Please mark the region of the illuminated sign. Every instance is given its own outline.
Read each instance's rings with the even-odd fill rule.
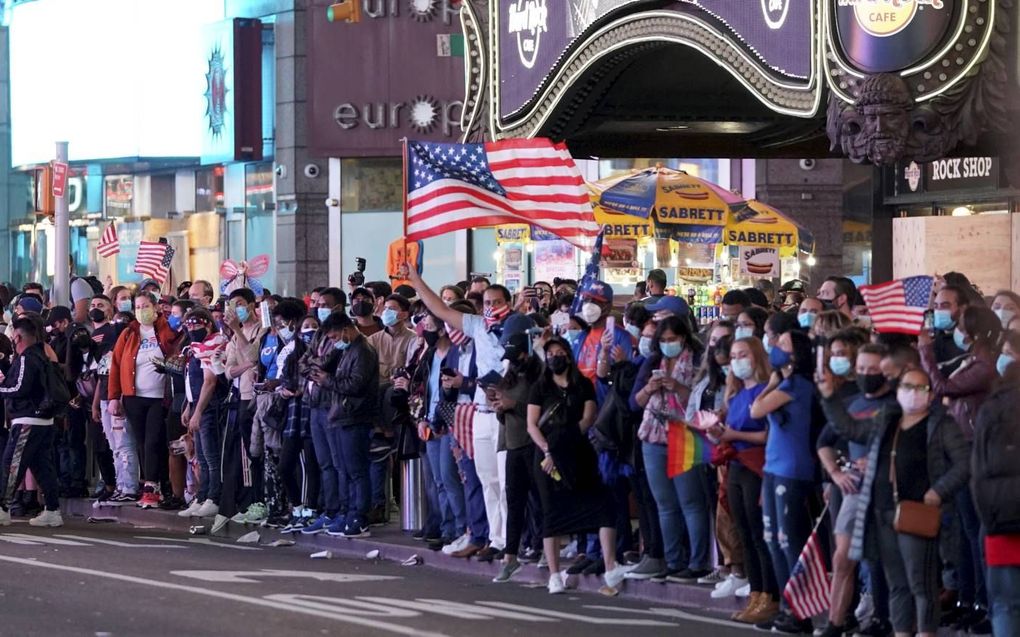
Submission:
[[[862,71],[871,72],[888,72],[902,69],[917,63],[933,52],[943,41],[949,29],[957,0],[836,0],[836,28],[840,43],[850,63]]]

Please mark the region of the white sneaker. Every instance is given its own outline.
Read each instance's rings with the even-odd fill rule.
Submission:
[[[223,515],[215,514],[215,518],[210,530],[210,533],[214,534],[217,533],[227,526],[230,519]]]
[[[578,541],[574,540],[569,543],[560,551],[560,555],[561,559],[572,560],[577,557],[578,553],[578,547],[577,542]]]
[[[729,576],[728,574],[724,574],[719,568],[715,568],[710,574],[697,579],[697,584],[702,585],[712,585],[716,587],[725,582]]]
[[[465,533],[449,544],[443,546],[441,550],[444,555],[451,555],[460,551],[467,547],[467,546],[470,541],[470,533]]]
[[[37,516],[28,521],[30,525],[36,527],[58,527],[63,526],[63,522],[60,510],[54,511],[45,510]]]
[[[12,524],[10,513],[6,510],[0,509],[0,526],[8,526]]]
[[[862,625],[874,614],[874,605],[873,596],[869,593],[862,593],[859,604],[855,610],[855,616]]]
[[[247,516],[245,512],[239,512],[230,518],[230,521],[236,524],[245,524],[247,521]]]
[[[711,593],[711,599],[722,599],[734,596],[737,590],[749,584],[748,580],[744,578],[740,578],[731,574],[727,579],[720,583]]]
[[[190,517],[195,516],[203,504],[195,499],[191,503],[187,508],[178,512],[177,515],[180,517]]]
[[[749,583],[736,589],[734,593],[736,597],[741,598],[745,598],[749,597],[750,593],[750,587]]]
[[[194,514],[197,517],[212,517],[218,514],[219,506],[210,499],[209,498],[202,503]]]
[[[625,578],[625,575],[631,571],[632,567],[621,565],[623,564],[618,564],[616,567],[605,572],[604,577],[604,581],[607,587],[617,590]]]
[[[550,594],[563,594],[566,589],[561,574],[557,572],[550,575],[548,583],[548,590]]]

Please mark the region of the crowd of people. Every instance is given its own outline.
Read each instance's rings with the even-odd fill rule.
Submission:
[[[6,324],[0,343],[5,450],[0,478],[0,526],[26,514],[34,526],[61,526],[59,497],[95,497],[98,506],[134,504],[212,520],[214,532],[228,524],[262,524],[289,533],[366,537],[393,515],[393,466],[402,459],[423,459],[428,516],[416,537],[449,556],[503,564],[494,582],[508,582],[527,561],[549,569],[548,592],[563,593],[572,574],[599,575],[611,590],[629,579],[711,586],[713,598],[744,598],[733,620],[786,634],[811,633],[815,627],[784,594],[812,531],[818,528],[831,572],[829,615],[815,635],[934,635],[939,627],[1020,636],[1020,464],[1014,460],[1020,433],[1020,297],[1006,290],[985,298],[959,273],[937,278],[928,323],[918,336],[879,332],[853,281],[830,277],[811,296],[800,281],[727,291],[718,320],[701,327],[683,298],[666,294],[666,273],[654,269],[624,305],[605,281],[538,282],[515,293],[482,277],[433,289],[411,267],[405,281],[318,288],[302,300],[239,287],[222,296],[206,281],[185,282],[169,297],[150,279],[134,289],[73,277],[70,306],[50,306],[40,284],[0,288]],[[86,493],[89,462],[99,469],[97,492]]]

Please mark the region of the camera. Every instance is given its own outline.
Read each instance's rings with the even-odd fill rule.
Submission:
[[[312,179],[319,177],[320,171],[319,166],[313,163],[310,163],[305,165],[303,170],[305,177]]]
[[[366,268],[366,258],[358,257],[355,259],[356,263],[356,272],[348,276],[348,281],[352,286],[359,287],[364,285],[365,281],[365,277],[364,272]]]

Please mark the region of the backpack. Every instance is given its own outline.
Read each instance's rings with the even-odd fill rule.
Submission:
[[[83,277],[72,277],[71,282],[72,284],[78,278],[85,280],[91,287],[94,295],[100,295],[104,294],[105,288],[104,286],[96,276],[92,275],[87,275]]]
[[[61,366],[44,358],[44,372],[41,379],[44,391],[44,395],[36,411],[37,418],[61,418],[67,415],[71,399],[71,395]]]

